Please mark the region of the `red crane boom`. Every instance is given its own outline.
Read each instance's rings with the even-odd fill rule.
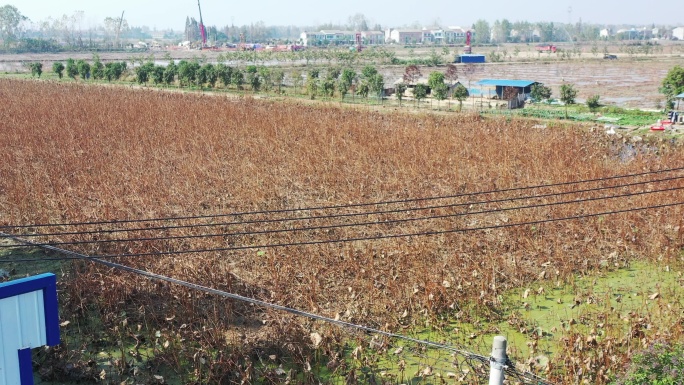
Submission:
[[[202,15],[201,11],[200,0],[198,0],[198,6],[200,18],[200,22],[199,25],[202,42],[202,47],[206,47],[207,39],[205,27],[203,23]]]
[[[470,54],[472,53],[471,46],[471,41],[472,33],[469,29],[466,33],[466,42],[464,48],[464,54]]]

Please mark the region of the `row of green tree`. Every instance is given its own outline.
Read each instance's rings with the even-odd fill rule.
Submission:
[[[133,67],[132,71],[127,71],[127,62],[111,62],[103,64],[99,56],[95,55],[91,64],[84,60],[67,59],[65,66],[62,62],[54,62],[52,70],[60,79],[65,76],[72,79],[117,81],[126,73],[136,76],[133,80],[142,85],[149,84],[168,86],[207,88],[233,88],[240,90],[247,88],[254,92],[263,91],[281,93],[286,74],[283,68],[249,65],[243,69],[220,63],[216,64],[208,63],[202,64],[196,60],[182,60],[177,63],[171,61],[165,67],[148,60]],[[324,70],[314,68],[304,73],[299,68],[289,72],[290,82],[296,93],[303,91],[312,99],[318,96],[331,98],[337,96],[343,99],[349,94],[366,98],[372,95],[380,100],[385,96],[385,79],[373,65],[365,65],[359,74],[351,66],[343,68],[332,66]],[[411,89],[415,100],[420,101],[430,95],[437,100],[444,100],[451,96],[461,102],[469,95],[467,89],[459,84],[454,87],[454,83],[458,78],[455,65],[449,65],[444,73],[437,71],[430,73],[426,85],[417,81],[421,76],[420,68],[414,64],[406,67],[402,82],[395,84],[392,91],[401,104],[407,90]],[[42,63],[36,62],[28,64],[33,76],[41,77],[42,72]]]
[[[84,60],[75,60],[70,58],[66,61],[66,65],[59,61],[53,63],[52,70],[61,79],[64,75],[74,80],[78,77],[84,80],[90,79],[111,81],[120,80],[127,68],[126,61],[118,62],[109,62],[104,65],[96,54],[93,63],[91,64]],[[32,63],[28,65],[31,69],[32,75],[40,77],[42,70],[42,63]]]
[[[241,91],[246,84],[254,93],[261,90],[281,93],[286,75],[283,69],[276,67],[249,65],[242,69],[221,63],[215,64],[210,63],[202,64],[196,60],[182,60],[176,64],[173,60],[166,67],[147,60],[134,68],[135,79],[139,84],[176,85],[182,87],[217,88],[221,83],[225,88],[234,87]],[[319,68],[310,69],[305,77],[300,69],[294,69],[290,74],[295,93],[299,91],[305,79],[304,90],[313,99],[317,96],[332,97],[336,95],[343,99],[350,93],[367,98],[370,94],[382,99],[386,90],[384,78],[373,65],[365,65],[359,74],[351,67],[340,68],[333,66],[327,68],[323,77]],[[404,97],[406,92],[410,87],[415,100],[425,99],[429,93],[435,100],[444,100],[450,97],[456,99],[461,103],[468,95],[468,91],[458,80],[457,66],[449,64],[444,72],[435,71],[430,73],[426,85],[418,81],[422,75],[417,65],[406,66],[402,81],[391,87],[400,103]],[[127,62],[109,62],[104,64],[97,55],[94,55],[92,64],[84,60],[67,59],[65,66],[61,61],[53,63],[52,71],[61,79],[66,73],[67,78],[87,80],[89,79],[113,81],[118,80],[127,72]],[[672,108],[676,97],[684,92],[684,67],[676,66],[668,72],[662,83],[661,92],[665,95],[668,108]],[[566,105],[574,104],[577,94],[573,84],[563,84],[560,89],[560,100]],[[542,84],[534,84],[531,90],[531,97],[538,101],[550,100],[553,91]],[[29,63],[32,75],[40,77],[42,73],[42,62]],[[599,96],[595,95],[587,98],[587,105],[592,111],[599,107]]]

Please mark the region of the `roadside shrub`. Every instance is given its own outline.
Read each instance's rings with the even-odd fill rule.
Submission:
[[[634,356],[632,360],[632,365],[629,369],[624,378],[617,381],[615,385],[639,385],[643,384],[670,385],[680,384],[684,383],[684,345],[677,345],[673,346],[663,342],[656,342],[645,351]]]
[[[603,108],[603,112],[608,113],[622,114],[626,113],[626,110],[624,108],[615,106],[608,106]]]
[[[63,76],[63,72],[65,68],[63,63],[59,62],[54,62],[52,68],[53,72],[57,74],[60,80]]]
[[[498,52],[492,50],[490,53],[489,58],[490,58],[490,62],[502,62],[503,60],[503,56]]]
[[[43,64],[39,62],[29,63],[29,67],[31,71],[31,75],[34,76],[41,77]]]
[[[542,101],[547,100],[551,98],[552,92],[551,88],[544,85],[540,83],[537,83],[532,86],[531,93],[532,98],[537,101]]]
[[[598,95],[593,95],[587,99],[586,103],[589,108],[592,112],[596,111],[600,106],[600,96]]]

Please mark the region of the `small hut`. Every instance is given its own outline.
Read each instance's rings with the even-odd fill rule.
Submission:
[[[523,80],[491,79],[484,79],[476,83],[476,84],[482,88],[487,89],[487,92],[481,92],[481,94],[489,94],[500,100],[506,100],[508,103],[508,108],[511,109],[522,108],[525,104],[525,100],[529,97],[533,85],[538,84],[535,81]]]
[[[681,100],[683,100],[684,98],[684,93],[682,93],[680,94],[675,96],[675,99],[677,99],[677,104],[676,109],[679,110]]]
[[[527,80],[519,80],[497,79],[484,79],[477,82],[476,84],[482,88],[494,89],[494,94],[500,99],[504,100],[504,93],[507,88],[513,88],[517,90],[517,94],[522,94],[528,97],[531,92],[532,86],[538,82]],[[483,94],[487,94],[487,92],[483,92]]]

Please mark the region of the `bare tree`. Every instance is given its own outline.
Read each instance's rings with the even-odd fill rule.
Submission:
[[[6,47],[10,41],[15,39],[20,27],[21,23],[28,19],[21,14],[15,6],[10,5],[6,5],[0,8],[0,35]]]
[[[414,65],[411,65],[406,67],[403,77],[404,82],[408,84],[414,85],[417,80],[422,76],[421,72],[418,66]]]
[[[447,67],[445,74],[445,78],[449,83],[450,86],[454,86],[453,85],[458,79],[458,75],[457,66],[453,64],[448,64]]]
[[[453,90],[453,86],[458,80],[458,75],[457,66],[453,64],[447,64],[447,69],[445,73],[445,79],[448,81],[450,90]],[[450,105],[451,99],[449,99],[449,107],[450,109]],[[453,98],[453,92],[450,92],[450,93]]]
[[[127,31],[129,27],[127,20],[123,18],[123,14],[122,12],[122,16],[114,18],[110,17],[105,18],[104,23],[105,32],[106,39],[113,35],[114,39],[114,46],[118,46],[119,38],[122,32]]]
[[[470,88],[471,82],[473,78],[477,74],[483,70],[484,69],[480,66],[470,63],[465,65],[461,71],[463,76],[468,80],[468,88]]]

